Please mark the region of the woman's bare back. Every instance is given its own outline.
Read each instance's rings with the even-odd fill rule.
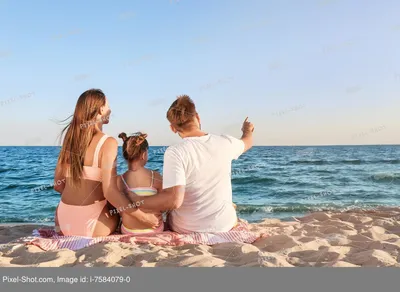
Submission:
[[[81,185],[76,188],[72,188],[69,183],[69,178],[66,178],[66,185],[64,191],[62,195],[62,201],[67,204],[72,205],[82,205],[80,206],[90,205],[97,201],[101,201],[105,199],[102,188],[101,181],[95,181],[87,179],[81,179]],[[95,135],[92,140],[86,152],[84,162],[84,166],[91,167],[93,166],[94,156],[96,147],[104,134],[100,132]],[[98,163],[97,167],[101,170],[101,159],[103,151],[104,150],[100,149],[98,157]]]

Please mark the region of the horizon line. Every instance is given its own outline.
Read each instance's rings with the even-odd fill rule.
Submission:
[[[251,147],[322,147],[341,146],[400,146],[400,144],[322,144],[320,145],[254,145]],[[9,145],[0,145],[0,149],[2,147],[61,147],[61,145]],[[170,145],[151,145],[148,147],[168,147],[176,144],[172,144]],[[122,145],[118,145],[118,147],[122,147]]]

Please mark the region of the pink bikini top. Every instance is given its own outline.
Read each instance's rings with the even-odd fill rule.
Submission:
[[[93,162],[92,166],[83,166],[82,178],[84,179],[101,182],[102,181],[102,177],[101,168],[98,167],[98,158],[100,150],[106,140],[109,136],[107,135],[103,135],[101,139],[99,141],[96,147],[94,155]]]

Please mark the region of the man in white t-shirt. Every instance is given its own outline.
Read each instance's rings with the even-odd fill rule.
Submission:
[[[254,127],[246,118],[242,126],[243,136],[239,139],[226,135],[215,135],[202,132],[200,124],[200,118],[195,109],[193,101],[187,96],[180,96],[171,106],[167,114],[167,118],[171,123],[171,128],[174,133],[178,133],[183,140],[179,143],[168,148],[164,156],[163,179],[163,191],[151,197],[141,197],[130,195],[132,201],[143,201],[140,206],[147,210],[158,211],[172,210],[168,216],[169,229],[181,233],[198,232],[225,232],[233,228],[237,222],[237,215],[232,201],[231,170],[231,163],[233,159],[238,159],[240,155],[251,148],[253,143],[252,138]]]

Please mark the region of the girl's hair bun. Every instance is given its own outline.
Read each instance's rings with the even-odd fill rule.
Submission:
[[[127,139],[127,134],[123,132],[118,135],[119,139],[120,138],[125,142]]]
[[[123,156],[127,161],[131,161],[135,160],[139,158],[141,154],[148,150],[149,146],[149,145],[146,139],[148,135],[144,133],[140,132],[137,132],[132,134],[131,133],[129,137],[124,133],[120,133],[118,137],[123,139],[124,143],[122,147],[123,151]]]
[[[136,143],[137,146],[143,143],[146,139],[148,135],[144,133],[139,132],[135,139]]]

